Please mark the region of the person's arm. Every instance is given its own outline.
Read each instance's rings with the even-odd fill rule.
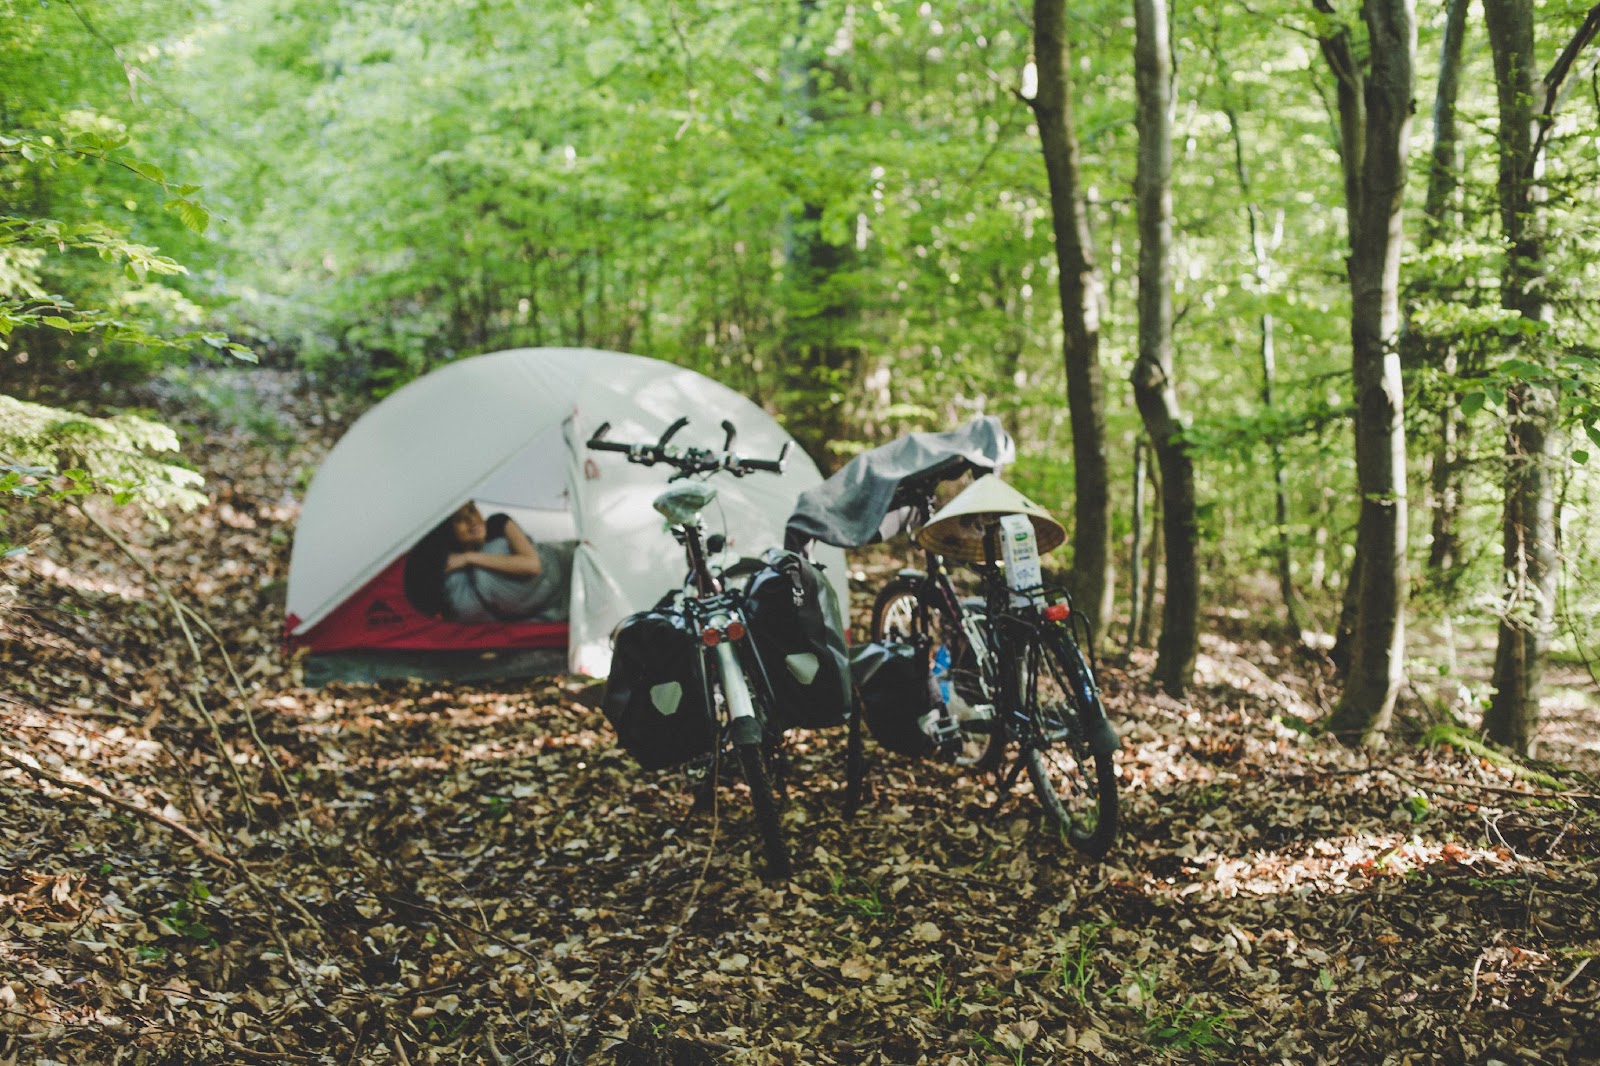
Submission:
[[[467,566],[475,566],[516,577],[535,578],[542,572],[542,562],[536,547],[515,522],[507,521],[504,528],[504,535],[511,549],[511,554],[498,554],[479,551],[451,553],[446,563],[446,572],[452,572]]]

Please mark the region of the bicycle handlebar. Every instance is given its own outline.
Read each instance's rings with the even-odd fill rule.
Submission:
[[[625,453],[629,462],[649,466],[661,463],[671,466],[677,471],[673,479],[700,473],[726,472],[738,477],[757,471],[780,473],[784,471],[792,441],[785,441],[776,460],[741,458],[730,451],[736,432],[734,425],[725,419],[721,424],[726,436],[721,452],[701,448],[673,449],[668,447],[669,440],[690,422],[687,417],[680,417],[668,427],[654,444],[627,444],[604,439],[611,428],[609,422],[601,423],[587,443],[587,447],[592,450]]]

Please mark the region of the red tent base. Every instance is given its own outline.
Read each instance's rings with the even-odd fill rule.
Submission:
[[[424,615],[413,606],[404,592],[404,557],[399,558],[306,633],[288,638],[291,647],[304,647],[315,653],[355,651],[435,651],[466,652],[511,649],[566,649],[568,638],[567,622],[540,622],[473,624],[446,621]],[[298,620],[291,617],[287,624],[291,630]]]

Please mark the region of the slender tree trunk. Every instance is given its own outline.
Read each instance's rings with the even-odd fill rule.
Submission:
[[[1171,178],[1171,134],[1173,94],[1166,0],[1134,0],[1136,35],[1135,51],[1139,148],[1135,183],[1140,241],[1139,264],[1139,352],[1132,375],[1134,395],[1162,472],[1167,589],[1155,677],[1169,695],[1182,696],[1190,685],[1198,649],[1199,595],[1196,510],[1193,463],[1182,434],[1182,418],[1176,396],[1173,364],[1171,258],[1172,229]]]
[[[1345,689],[1328,725],[1338,737],[1365,743],[1380,739],[1387,730],[1403,675],[1407,577],[1407,491],[1402,385],[1397,344],[1400,323],[1398,293],[1404,193],[1414,77],[1415,27],[1412,0],[1369,0],[1361,9],[1368,33],[1368,57],[1363,71],[1346,32],[1323,38],[1323,49],[1340,80],[1339,94],[1351,244],[1348,266],[1352,296],[1352,363],[1357,406],[1355,424],[1357,477],[1361,498],[1356,547],[1360,570],[1350,662]],[[1349,155],[1359,125],[1360,159]],[[1326,0],[1317,0],[1318,7],[1332,14]]]
[[[1129,567],[1130,573],[1130,614],[1127,638],[1126,653],[1130,658],[1136,645],[1141,623],[1142,593],[1142,562],[1146,475],[1146,466],[1149,452],[1147,442],[1141,438],[1135,446],[1132,521],[1132,542]]]
[[[1260,206],[1253,199],[1253,187],[1245,160],[1242,133],[1236,109],[1230,99],[1224,106],[1233,146],[1235,175],[1246,204],[1246,214],[1258,293],[1263,300],[1267,297],[1271,284],[1270,259],[1282,239],[1283,215],[1280,211],[1269,242]],[[1276,566],[1289,634],[1295,641],[1301,641],[1304,627],[1300,617],[1299,598],[1293,586],[1293,563],[1289,525],[1288,479],[1282,443],[1275,438],[1270,445],[1274,490],[1274,512],[1276,527]],[[1270,414],[1275,404],[1276,378],[1275,318],[1264,310],[1259,319],[1259,348],[1262,371],[1262,409]],[[1212,51],[1220,84],[1231,84],[1231,74],[1221,42],[1213,38]]]
[[[1078,147],[1073,124],[1064,0],[1034,0],[1034,30],[1038,88],[1031,105],[1037,121],[1048,179],[1059,273],[1059,292],[1063,318],[1063,345],[1075,471],[1072,595],[1098,643],[1110,614],[1112,591],[1109,476],[1105,439],[1104,397],[1099,356],[1099,276],[1092,260],[1078,164]]]
[[[1507,592],[1500,623],[1493,681],[1495,692],[1483,724],[1490,739],[1527,755],[1535,750],[1543,672],[1553,631],[1558,565],[1556,541],[1556,472],[1553,452],[1558,402],[1555,387],[1545,382],[1524,380],[1508,389],[1503,545],[1503,569]],[[1600,4],[1595,7],[1542,82],[1535,82],[1534,9],[1531,0],[1485,0],[1484,6],[1494,58],[1499,106],[1499,200],[1505,259],[1500,303],[1531,323],[1546,318],[1546,280],[1536,208],[1543,144],[1565,81],[1577,57],[1600,29]],[[1512,350],[1548,367],[1552,353],[1536,339],[1530,347],[1518,341]]]
[[[1448,0],[1445,31],[1441,46],[1439,75],[1433,117],[1433,135],[1421,243],[1424,249],[1436,243],[1448,229],[1449,215],[1460,188],[1459,140],[1456,116],[1468,0]],[[1452,586],[1459,557],[1458,520],[1463,498],[1464,470],[1460,459],[1461,443],[1465,435],[1465,420],[1459,409],[1459,395],[1453,388],[1445,397],[1439,416],[1439,435],[1432,457],[1431,485],[1433,500],[1428,568],[1433,581],[1447,588]],[[1456,352],[1449,347],[1439,357],[1439,369],[1450,378],[1458,371]]]
[[[1144,603],[1140,614],[1141,620],[1137,642],[1140,647],[1150,647],[1152,643],[1152,628],[1156,611],[1157,589],[1163,551],[1163,523],[1161,519],[1161,490],[1159,473],[1155,468],[1149,471],[1154,485],[1153,501],[1156,509],[1151,525],[1151,540],[1145,575]]]
[[[1276,533],[1277,575],[1290,638],[1297,642],[1303,639],[1304,627],[1299,606],[1299,596],[1294,586],[1287,471],[1282,441],[1275,439],[1269,444],[1274,488],[1274,518]],[[1273,315],[1264,312],[1260,322],[1263,409],[1270,412],[1275,407],[1276,370],[1275,329]]]

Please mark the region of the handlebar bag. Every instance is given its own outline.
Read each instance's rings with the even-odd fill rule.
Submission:
[[[851,701],[848,651],[836,593],[817,565],[798,553],[771,548],[764,556],[765,566],[752,577],[745,591],[745,614],[754,645],[774,697],[773,713],[782,728],[821,729],[846,723]]]
[[[937,747],[921,723],[932,708],[930,688],[931,676],[927,644],[897,641],[871,642],[852,651],[850,666],[861,701],[863,718],[869,731],[880,746],[896,754],[919,758],[932,755]]]
[[[716,734],[713,712],[698,668],[701,651],[700,641],[683,615],[654,609],[625,618],[613,633],[613,662],[600,707],[615,730],[621,746],[646,770],[662,769],[687,762],[713,751]]]

